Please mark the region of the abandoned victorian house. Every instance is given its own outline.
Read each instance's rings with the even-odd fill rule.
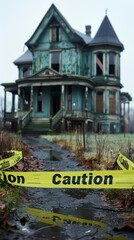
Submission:
[[[101,131],[111,133],[117,133],[121,132],[124,126],[124,120],[126,128],[129,121],[129,103],[132,97],[126,92],[121,93],[122,85],[120,79],[120,70],[121,52],[125,49],[117,36],[113,27],[107,15],[105,15],[103,20],[99,27],[95,36],[91,38],[91,25],[86,25],[84,34],[72,28],[72,27],[56,7],[54,4],[52,4],[33,34],[25,44],[27,48],[26,52],[13,62],[18,68],[18,79],[13,83],[2,83],[5,92],[4,99],[4,125],[8,122],[10,122],[13,130],[17,130],[23,132],[29,132],[33,131],[38,132],[63,131],[71,128],[73,129],[79,126],[86,126],[88,131],[96,132]],[[7,92],[12,93],[12,105],[11,112],[7,112]],[[17,112],[15,106],[16,98],[18,102]],[[122,104],[124,104],[125,108],[121,108]]]

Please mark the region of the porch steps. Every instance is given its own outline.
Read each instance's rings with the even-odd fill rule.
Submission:
[[[26,128],[23,129],[23,133],[42,133],[51,132],[52,130],[50,128],[50,123],[49,118],[32,118],[28,125],[24,127]]]

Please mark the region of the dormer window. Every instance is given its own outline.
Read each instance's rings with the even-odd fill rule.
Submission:
[[[29,67],[24,67],[22,71],[23,71],[23,77],[25,78],[29,76]]]
[[[50,36],[51,42],[58,42],[59,40],[59,26],[52,26],[50,29],[50,33],[51,35]]]

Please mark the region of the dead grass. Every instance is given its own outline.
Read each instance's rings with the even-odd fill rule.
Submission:
[[[79,129],[75,131],[67,132],[57,135],[49,135],[41,136],[44,138],[58,145],[62,148],[69,149],[79,162],[81,164],[85,164],[86,168],[93,169],[112,169],[112,167],[118,155],[119,151],[120,151],[124,154],[131,160],[132,158],[132,153],[134,159],[134,135],[132,134],[126,134],[124,138],[124,134],[94,134],[86,133],[85,136],[85,141],[86,149],[84,152],[83,141],[83,135],[80,131]]]
[[[13,134],[14,133],[9,133],[5,131],[1,131],[0,134],[0,158],[2,159],[6,152],[10,151],[11,150],[15,150],[22,151],[23,155],[26,156],[30,154],[31,152],[29,147],[23,143],[22,142],[17,135]]]

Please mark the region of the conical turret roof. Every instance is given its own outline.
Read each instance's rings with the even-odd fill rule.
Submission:
[[[115,46],[121,48],[122,51],[124,48],[123,44],[120,41],[117,36],[117,34],[116,34],[114,29],[109,19],[106,14],[94,38],[93,39],[90,43],[91,46],[100,45],[108,45]]]

